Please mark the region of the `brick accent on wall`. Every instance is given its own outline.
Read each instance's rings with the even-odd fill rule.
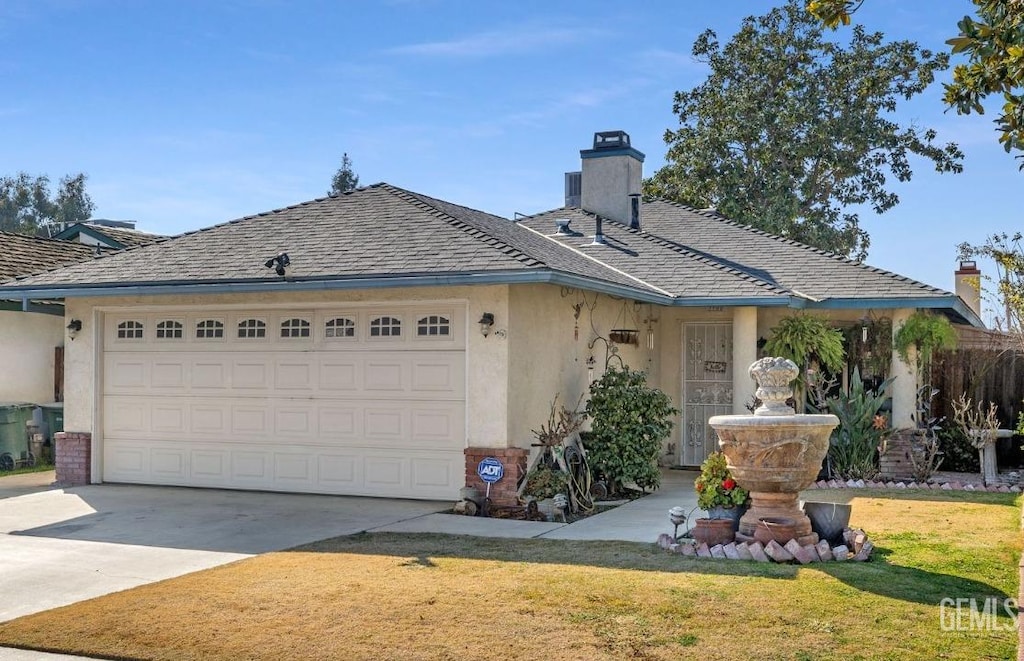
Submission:
[[[520,477],[526,473],[528,450],[519,448],[466,448],[465,453],[465,465],[466,469],[465,482],[466,487],[476,487],[480,492],[482,496],[487,493],[487,485],[477,476],[477,468],[480,461],[486,457],[494,457],[502,462],[504,469],[504,476],[500,481],[491,485],[490,490],[490,497],[494,505],[503,506],[517,505],[517,487]]]
[[[91,433],[85,432],[59,432],[54,435],[56,480],[59,485],[66,487],[88,485],[91,481]]]

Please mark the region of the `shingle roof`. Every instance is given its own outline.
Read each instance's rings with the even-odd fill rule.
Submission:
[[[103,257],[92,263],[77,265],[22,280],[19,284],[40,286],[133,283],[229,282],[279,280],[263,263],[281,251],[289,253],[288,277],[292,280],[473,272],[480,273],[551,269],[647,290],[635,280],[581,256],[564,251],[507,219],[416,194],[385,184],[377,184],[336,197],[320,199],[240,219]]]
[[[663,201],[644,203],[642,232],[606,219],[604,225],[608,246],[591,245],[596,217],[578,209],[562,208],[514,221],[381,183],[331,198],[324,198],[244,218],[26,278],[8,286],[25,290],[74,290],[130,286],[149,287],[224,283],[267,288],[307,281],[313,286],[367,286],[368,280],[420,278],[419,283],[436,278],[500,282],[558,282],[665,304],[690,305],[789,305],[797,307],[872,306],[941,308],[956,317],[980,323],[954,294],[738,224],[714,213]],[[285,282],[263,264],[279,252],[288,252],[291,261]],[[576,232],[569,236],[555,235],[555,218],[572,219]]]
[[[855,299],[887,297],[940,298],[954,296],[948,292],[900,275],[857,262],[749,227],[728,219],[713,211],[701,211],[678,204],[657,200],[643,205],[643,227],[646,232],[676,242],[690,250],[796,294],[819,300],[834,298]]]
[[[51,239],[4,232],[0,232],[0,280],[37,273],[67,264],[92,259],[96,250],[90,246]]]

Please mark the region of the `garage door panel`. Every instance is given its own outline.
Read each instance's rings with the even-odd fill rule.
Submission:
[[[465,399],[464,312],[399,306],[381,313],[404,319],[403,336],[368,339],[365,326],[377,314],[274,311],[177,313],[186,328],[184,338],[158,341],[150,337],[160,312],[137,317],[147,328],[145,336],[128,342],[106,332],[102,397],[104,480],[209,487],[423,498],[454,499],[464,479]],[[452,319],[452,336],[417,337],[413,320],[436,315]],[[309,337],[277,338],[275,328],[292,314],[311,319],[314,331]],[[238,339],[232,329],[240,318],[265,318],[271,331],[266,338]],[[357,321],[357,336],[324,335],[324,320],[343,316]],[[228,332],[216,339],[195,334],[197,319],[222,318]]]

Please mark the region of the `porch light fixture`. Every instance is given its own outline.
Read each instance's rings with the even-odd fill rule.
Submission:
[[[275,268],[275,272],[280,276],[285,276],[285,268],[290,265],[290,258],[286,252],[282,252],[277,255],[267,260],[265,263],[265,268]]]
[[[74,340],[78,333],[82,328],[82,321],[78,319],[72,319],[67,326],[68,335],[71,340]]]
[[[479,320],[480,330],[483,337],[488,337],[495,322],[493,313],[485,312]]]

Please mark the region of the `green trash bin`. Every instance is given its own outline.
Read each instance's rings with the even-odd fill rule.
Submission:
[[[29,457],[26,423],[33,419],[34,404],[19,402],[0,403],[0,471],[7,471],[21,465],[33,465],[35,457]]]
[[[64,425],[63,421],[64,411],[64,402],[54,402],[47,404],[43,404],[39,407],[42,413],[42,418],[45,428],[45,438],[48,443],[44,449],[45,455],[43,459],[52,464],[56,445],[54,438],[56,433],[64,431]]]

